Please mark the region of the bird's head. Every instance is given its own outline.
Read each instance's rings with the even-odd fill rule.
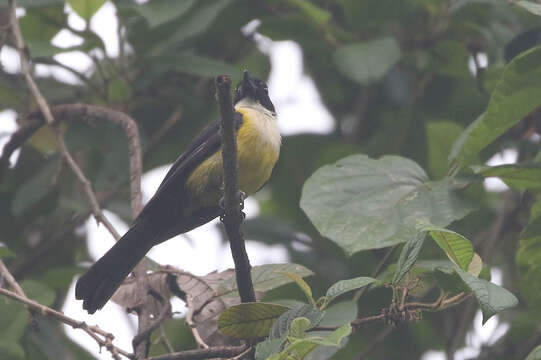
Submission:
[[[267,84],[263,81],[251,76],[246,69],[244,72],[243,78],[237,85],[235,89],[234,104],[237,104],[239,101],[247,99],[254,101],[258,103],[265,108],[275,114],[275,109],[273,104],[269,97]]]

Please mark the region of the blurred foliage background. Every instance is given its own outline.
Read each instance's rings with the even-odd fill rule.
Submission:
[[[333,132],[324,135],[302,134],[284,137],[280,160],[267,187],[258,196],[260,215],[244,224],[248,239],[286,246],[292,262],[303,264],[317,274],[308,280],[316,293],[323,293],[335,280],[371,274],[388,251],[384,249],[367,251],[348,257],[336,245],[319,235],[299,206],[303,183],[317,168],[351,154],[362,153],[374,157],[394,153],[417,161],[434,180],[448,174],[447,159],[453,143],[463,130],[484,111],[506,62],[541,42],[540,4],[526,1],[420,0],[274,0],[153,0],[141,5],[129,0],[114,0],[119,23],[120,55],[108,57],[103,40],[89,28],[79,31],[68,26],[64,0],[19,0],[19,6],[25,10],[19,21],[32,63],[60,66],[75,74],[82,82],[74,86],[50,76],[37,77],[38,84],[51,104],[86,103],[106,106],[126,112],[138,121],[143,143],[145,171],[172,162],[194,135],[218,114],[214,99],[213,75],[225,73],[238,80],[243,68],[264,79],[271,69],[268,55],[260,51],[256,40],[260,34],[275,41],[292,40],[302,47],[305,73],[313,79],[324,103],[336,122]],[[53,134],[43,127],[22,146],[17,163],[4,171],[0,184],[0,255],[34,299],[59,308],[74,276],[85,270],[78,264],[88,259],[84,234],[76,229],[89,217],[89,208],[75,177],[59,160]],[[519,237],[528,220],[533,193],[508,189],[502,192],[489,192],[479,183],[468,188],[468,196],[478,204],[477,211],[451,228],[471,239],[485,263],[503,272],[503,285],[519,297],[522,305],[498,317],[511,325],[509,331],[494,344],[480,347],[478,359],[522,359],[541,340],[539,267],[533,272],[529,257],[523,273],[516,262]],[[465,335],[471,328],[477,305],[471,301],[441,313],[426,313],[420,322],[404,324],[389,332],[386,324],[374,324],[355,333],[347,346],[334,356],[338,359],[418,359],[429,349],[445,351],[449,360],[465,343]],[[98,121],[88,124],[74,121],[64,125],[66,140],[106,208],[130,222],[127,147],[123,132],[114,126]],[[94,358],[64,336],[60,324],[44,319],[39,333],[27,325],[24,309],[2,304],[0,310],[0,349],[11,349],[10,341],[21,344],[24,354],[12,349],[7,358]],[[481,152],[475,162],[480,165],[504,149],[515,149],[519,162],[539,159],[540,113],[533,112]],[[20,76],[1,67],[0,72],[0,108],[16,111],[19,125],[37,108]],[[94,62],[90,73],[80,74],[59,62],[58,53],[80,50]],[[390,300],[389,290],[382,288],[364,295],[358,305],[360,314],[375,314]],[[192,338],[181,320],[167,324],[176,350],[194,348]],[[83,39],[82,44],[64,49],[51,45],[52,38],[64,28]],[[105,1],[68,1],[77,13],[87,21]],[[291,285],[269,294],[269,298],[302,298],[301,292]],[[434,244],[424,247],[421,258],[443,257]],[[257,19],[256,32],[240,31],[246,24]],[[2,32],[2,46],[13,47],[12,39]],[[532,253],[541,245],[533,227]],[[7,7],[0,8],[0,22],[7,20]],[[399,252],[395,251],[387,263],[396,262]],[[386,336],[381,343],[371,346],[382,333]]]

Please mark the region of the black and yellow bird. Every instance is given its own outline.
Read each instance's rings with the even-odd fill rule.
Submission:
[[[92,313],[103,307],[137,264],[153,246],[193,229],[210,221],[223,213],[219,203],[222,196],[222,164],[220,126],[217,121],[208,125],[191,143],[177,159],[168,172],[155,194],[140,213],[124,236],[77,281],[75,293],[76,299],[83,299],[83,308]],[[240,190],[249,195],[259,190],[268,180],[279,155],[281,138],[276,119],[275,108],[269,97],[267,86],[263,81],[252,77],[245,70],[243,78],[236,87],[234,96],[235,122],[237,128],[238,160],[238,182]]]

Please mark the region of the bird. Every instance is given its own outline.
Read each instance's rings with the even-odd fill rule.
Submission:
[[[83,308],[92,314],[104,306],[139,262],[153,246],[200,226],[223,214],[223,209],[221,204],[223,183],[223,167],[222,163],[220,125],[217,120],[205,127],[192,141],[172,165],[155,193],[132,223],[129,229],[110,250],[92,265],[77,281],[75,289],[75,298],[83,301]],[[275,108],[269,96],[267,84],[244,70],[243,77],[234,90],[233,104],[235,112],[234,121],[237,133],[238,184],[240,192],[248,196],[256,192],[267,183],[278,159],[280,151],[281,139]]]

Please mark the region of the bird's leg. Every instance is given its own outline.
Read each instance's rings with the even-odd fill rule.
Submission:
[[[245,218],[245,214],[242,210],[244,209],[244,200],[247,198],[246,193],[240,190],[237,193],[237,199],[239,203],[242,216]],[[224,212],[225,210],[225,204],[224,197],[221,197],[219,201],[219,206]]]
[[[238,203],[239,201],[240,207],[241,212],[244,208],[244,200],[247,198],[246,193],[241,190],[240,189],[237,193]]]

